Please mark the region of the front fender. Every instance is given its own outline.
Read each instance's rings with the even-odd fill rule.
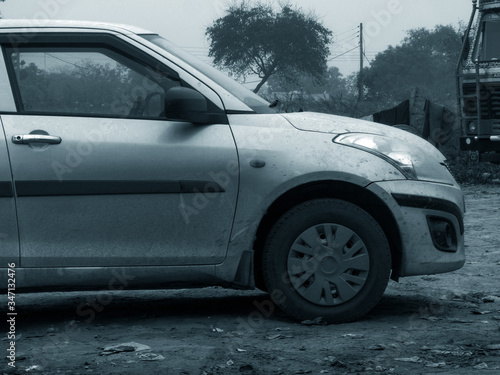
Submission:
[[[375,155],[350,147],[332,142],[334,134],[298,130],[292,126],[280,115],[231,115],[229,119],[238,150],[240,182],[236,212],[225,262],[227,265],[238,264],[242,256],[242,252],[252,250],[256,232],[263,217],[270,206],[283,194],[299,186],[320,181],[340,181],[364,187],[375,181],[394,180],[405,180],[404,175],[393,166]],[[218,267],[221,278],[224,267]],[[229,274],[234,274],[235,270],[228,270]]]

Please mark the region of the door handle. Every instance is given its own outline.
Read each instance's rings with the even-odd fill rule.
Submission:
[[[26,135],[16,135],[12,136],[12,142],[15,144],[26,144],[35,143],[56,144],[60,144],[61,142],[61,138],[57,136],[44,135],[36,134],[30,134]]]

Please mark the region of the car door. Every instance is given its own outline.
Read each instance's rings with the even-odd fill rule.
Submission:
[[[224,260],[231,229],[238,187],[237,156],[232,133],[219,106],[207,100],[209,109],[215,113],[212,123],[203,125],[166,119],[164,96],[170,88],[187,85],[176,71],[113,36],[80,34],[36,35],[21,45],[4,45],[4,53],[17,104],[17,113],[2,115],[16,196],[22,267],[138,266],[215,264]]]
[[[12,176],[7,149],[7,145],[0,117],[0,213],[0,241],[1,245],[0,252],[0,268],[11,267],[13,262],[15,266],[19,266],[19,241],[15,205],[14,192],[12,186]],[[15,110],[15,107],[5,65],[4,60],[0,59],[0,111],[4,112]]]

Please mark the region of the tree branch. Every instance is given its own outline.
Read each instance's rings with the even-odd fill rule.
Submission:
[[[278,65],[278,61],[274,61],[270,68],[267,71],[265,75],[262,79],[260,83],[258,84],[254,90],[254,93],[257,93],[264,84],[275,71]]]

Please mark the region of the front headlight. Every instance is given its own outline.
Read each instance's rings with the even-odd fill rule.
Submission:
[[[333,140],[333,142],[357,148],[378,156],[394,166],[408,179],[413,179],[426,180],[454,184],[454,179],[444,165],[445,158],[432,144],[419,137],[409,133],[407,134],[401,133],[401,137],[386,136],[366,133],[347,133],[336,136]]]
[[[409,179],[416,179],[417,177],[414,167],[410,150],[406,149],[403,145],[396,143],[394,139],[387,137],[373,134],[355,133],[350,133],[346,134],[340,135],[333,139],[334,142],[358,148],[379,156],[395,166],[399,170]]]

